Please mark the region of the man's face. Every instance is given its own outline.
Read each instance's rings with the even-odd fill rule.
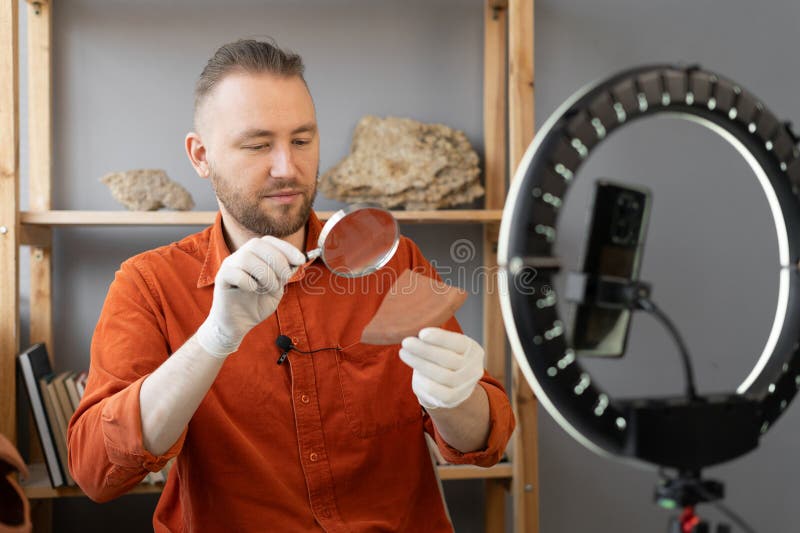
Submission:
[[[315,196],[319,162],[319,144],[314,105],[305,83],[299,78],[241,72],[227,75],[211,92],[199,111],[198,126],[206,144],[211,181],[219,202],[243,227],[258,235],[288,236],[300,230],[306,222]]]

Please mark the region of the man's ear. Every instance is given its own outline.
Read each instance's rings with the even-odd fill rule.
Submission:
[[[190,132],[186,135],[185,142],[185,146],[188,158],[199,176],[202,178],[208,178],[210,175],[210,165],[207,159],[207,149],[199,134],[195,132]]]

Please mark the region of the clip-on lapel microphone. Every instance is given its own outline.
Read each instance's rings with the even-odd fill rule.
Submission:
[[[287,357],[290,350],[295,348],[289,336],[281,335],[276,338],[276,345],[280,348],[282,352],[277,361],[278,366],[283,363]]]
[[[276,345],[280,348],[281,352],[276,364],[280,365],[285,361],[288,355],[289,351],[293,350],[300,353],[306,354],[310,354],[321,351],[330,350],[334,350],[338,351],[343,349],[339,346],[331,347],[308,351],[303,351],[294,346],[290,337],[283,335],[279,335],[276,339]]]

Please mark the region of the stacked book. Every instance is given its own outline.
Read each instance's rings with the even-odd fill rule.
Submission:
[[[72,416],[76,410],[84,392],[87,376],[87,372],[69,372],[53,373],[45,345],[39,342],[17,356],[23,383],[26,389],[50,480],[53,487],[70,486],[76,485],[68,470],[67,448],[67,427]],[[143,479],[143,483],[163,483],[166,479],[167,468],[160,472],[150,473]]]

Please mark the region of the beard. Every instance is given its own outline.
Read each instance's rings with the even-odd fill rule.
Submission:
[[[269,235],[282,238],[292,235],[303,227],[308,220],[316,193],[316,181],[309,187],[301,187],[296,179],[270,179],[270,186],[261,190],[254,194],[233,185],[234,180],[227,179],[216,172],[214,166],[210,165],[210,181],[218,199],[232,217],[245,228],[256,235]],[[290,189],[300,192],[301,200],[299,207],[294,203],[274,206],[268,213],[262,203],[263,197],[284,189]]]

